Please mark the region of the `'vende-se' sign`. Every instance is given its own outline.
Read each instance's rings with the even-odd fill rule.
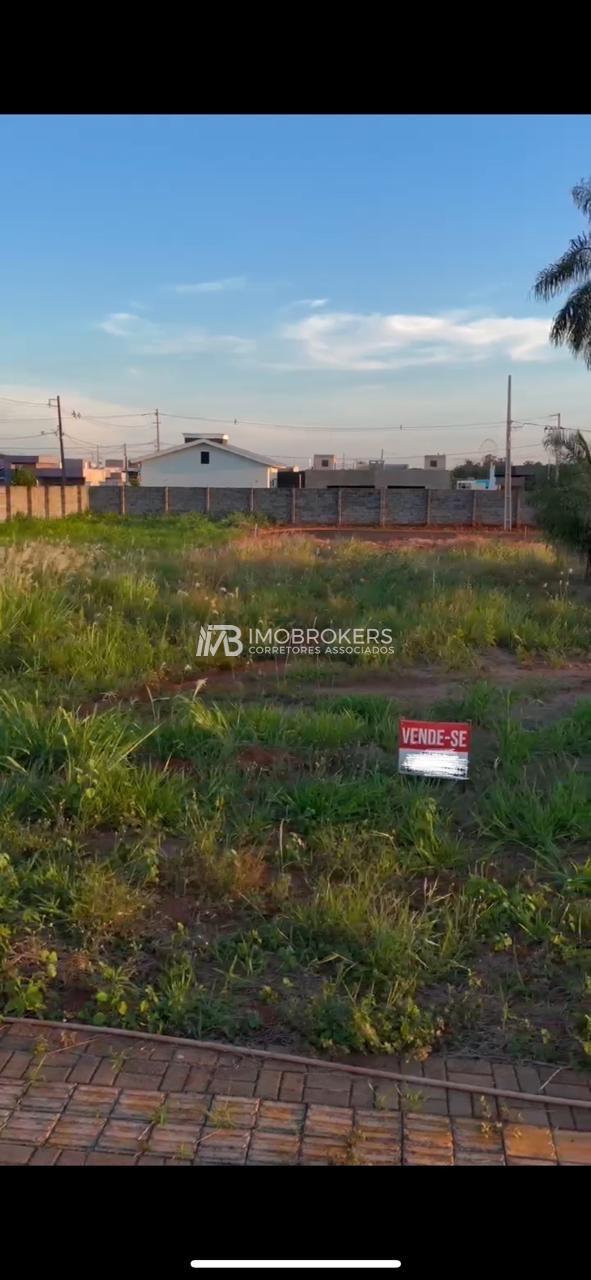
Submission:
[[[467,779],[469,770],[469,755],[471,747],[471,725],[466,723],[421,721],[401,718],[399,732],[399,771],[428,777]]]

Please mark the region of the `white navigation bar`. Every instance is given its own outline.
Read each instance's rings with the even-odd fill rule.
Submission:
[[[211,1270],[240,1269],[250,1270],[263,1269],[313,1269],[380,1270],[395,1269],[401,1267],[400,1260],[392,1260],[372,1261],[332,1261],[328,1260],[306,1261],[273,1261],[269,1260],[257,1261],[213,1261],[191,1260],[191,1267],[196,1269]]]

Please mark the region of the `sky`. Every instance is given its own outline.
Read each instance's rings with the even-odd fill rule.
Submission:
[[[131,456],[149,453],[155,438],[154,408],[161,410],[161,445],[178,443],[184,430],[226,431],[232,443],[302,465],[315,452],[333,452],[349,460],[380,456],[413,464],[426,452],[445,452],[451,463],[489,451],[503,453],[507,374],[512,376],[514,418],[527,424],[514,431],[514,460],[542,456],[542,426],[560,411],[563,425],[591,429],[591,372],[547,341],[553,309],[531,298],[534,277],[585,226],[569,195],[574,184],[591,173],[591,116],[173,116],[3,116],[0,121],[3,185],[0,317],[0,448],[4,451],[55,451],[55,411],[46,400],[61,394],[69,455],[117,454],[125,441]]]

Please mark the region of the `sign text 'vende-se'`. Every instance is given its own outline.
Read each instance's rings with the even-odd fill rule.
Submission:
[[[399,732],[399,771],[403,773],[436,778],[467,779],[469,771],[469,757],[471,746],[471,725],[466,723],[423,721],[401,718]]]

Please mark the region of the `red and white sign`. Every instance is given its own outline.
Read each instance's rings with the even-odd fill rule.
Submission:
[[[399,730],[399,772],[431,777],[468,778],[469,758],[471,746],[471,725],[467,723],[422,721],[401,718]]]

